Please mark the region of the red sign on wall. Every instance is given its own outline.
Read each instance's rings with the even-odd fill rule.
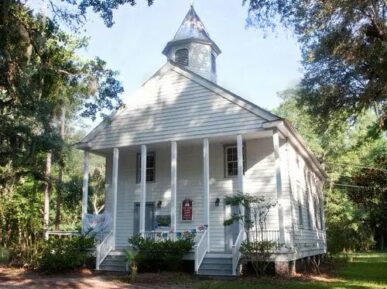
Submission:
[[[182,201],[181,215],[182,221],[192,221],[193,219],[192,204],[192,200],[190,199],[186,199]]]

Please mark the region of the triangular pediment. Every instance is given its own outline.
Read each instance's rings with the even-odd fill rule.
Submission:
[[[92,149],[99,149],[169,141],[174,140],[180,140],[252,132],[262,130],[262,124],[279,118],[267,111],[237,96],[206,79],[180,67],[167,63],[132,96],[126,106],[118,111],[109,122],[105,122],[92,131],[82,142]]]

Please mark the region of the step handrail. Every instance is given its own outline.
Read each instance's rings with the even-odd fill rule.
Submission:
[[[208,250],[208,240],[207,233],[208,235],[208,230],[205,230],[200,239],[198,243],[194,246],[195,262],[195,273],[198,273],[199,268]]]
[[[243,230],[242,229],[239,233],[237,238],[235,242],[232,247],[232,272],[235,277],[237,275],[237,271],[236,270],[241,256],[240,249],[241,245],[245,238],[245,231]]]
[[[104,237],[103,241],[96,246],[96,270],[99,270],[102,263],[112,250],[114,245],[114,241],[113,232],[109,232],[105,238]]]

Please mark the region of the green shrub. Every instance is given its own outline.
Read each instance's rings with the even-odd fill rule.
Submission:
[[[9,252],[8,265],[16,267],[21,267],[33,270],[38,269],[40,260],[42,255],[42,252],[45,246],[45,241],[35,241],[32,245],[28,246],[22,246],[17,244],[13,244],[13,245],[9,247]]]
[[[253,268],[256,276],[261,276],[265,274],[270,263],[266,260],[269,260],[272,254],[276,252],[282,245],[272,241],[251,241],[247,240],[242,243],[240,249],[241,254],[244,256],[247,261],[251,262]]]
[[[129,239],[129,243],[137,252],[136,259],[139,271],[144,272],[171,271],[179,271],[182,265],[183,258],[193,247],[194,243],[194,239],[192,235],[187,235],[175,241],[171,240],[167,240],[157,241],[152,239],[144,238],[139,235],[137,235]]]
[[[71,238],[66,238],[50,239],[45,245],[43,249],[38,268],[39,269],[45,272],[51,273],[71,271],[86,266],[92,257],[91,249],[94,247],[94,238],[83,235]]]
[[[0,247],[0,264],[4,264],[8,262],[9,257],[9,253],[7,249],[1,246]]]

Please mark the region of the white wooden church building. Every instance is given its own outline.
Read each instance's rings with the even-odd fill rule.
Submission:
[[[187,258],[194,260],[196,274],[223,275],[238,275],[239,248],[246,235],[243,228],[236,226],[225,227],[223,221],[231,215],[231,208],[224,204],[224,197],[239,192],[259,195],[276,202],[276,206],[270,211],[265,237],[286,245],[273,256],[277,271],[288,271],[298,259],[325,253],[326,249],[322,186],[326,175],[319,163],[289,122],[232,93],[217,84],[216,58],[222,52],[210,37],[192,5],[175,36],[166,46],[162,53],[167,57],[167,63],[139,88],[128,104],[113,115],[110,121],[101,123],[77,145],[84,153],[83,217],[87,213],[88,161],[89,152],[106,158],[106,213],[111,215],[113,225],[97,248],[97,269],[119,269],[110,257],[119,254],[119,250],[128,246],[128,237],[139,233],[152,238],[177,238],[186,231],[197,233],[195,249]],[[223,261],[221,266],[210,267],[206,262],[212,258]]]

